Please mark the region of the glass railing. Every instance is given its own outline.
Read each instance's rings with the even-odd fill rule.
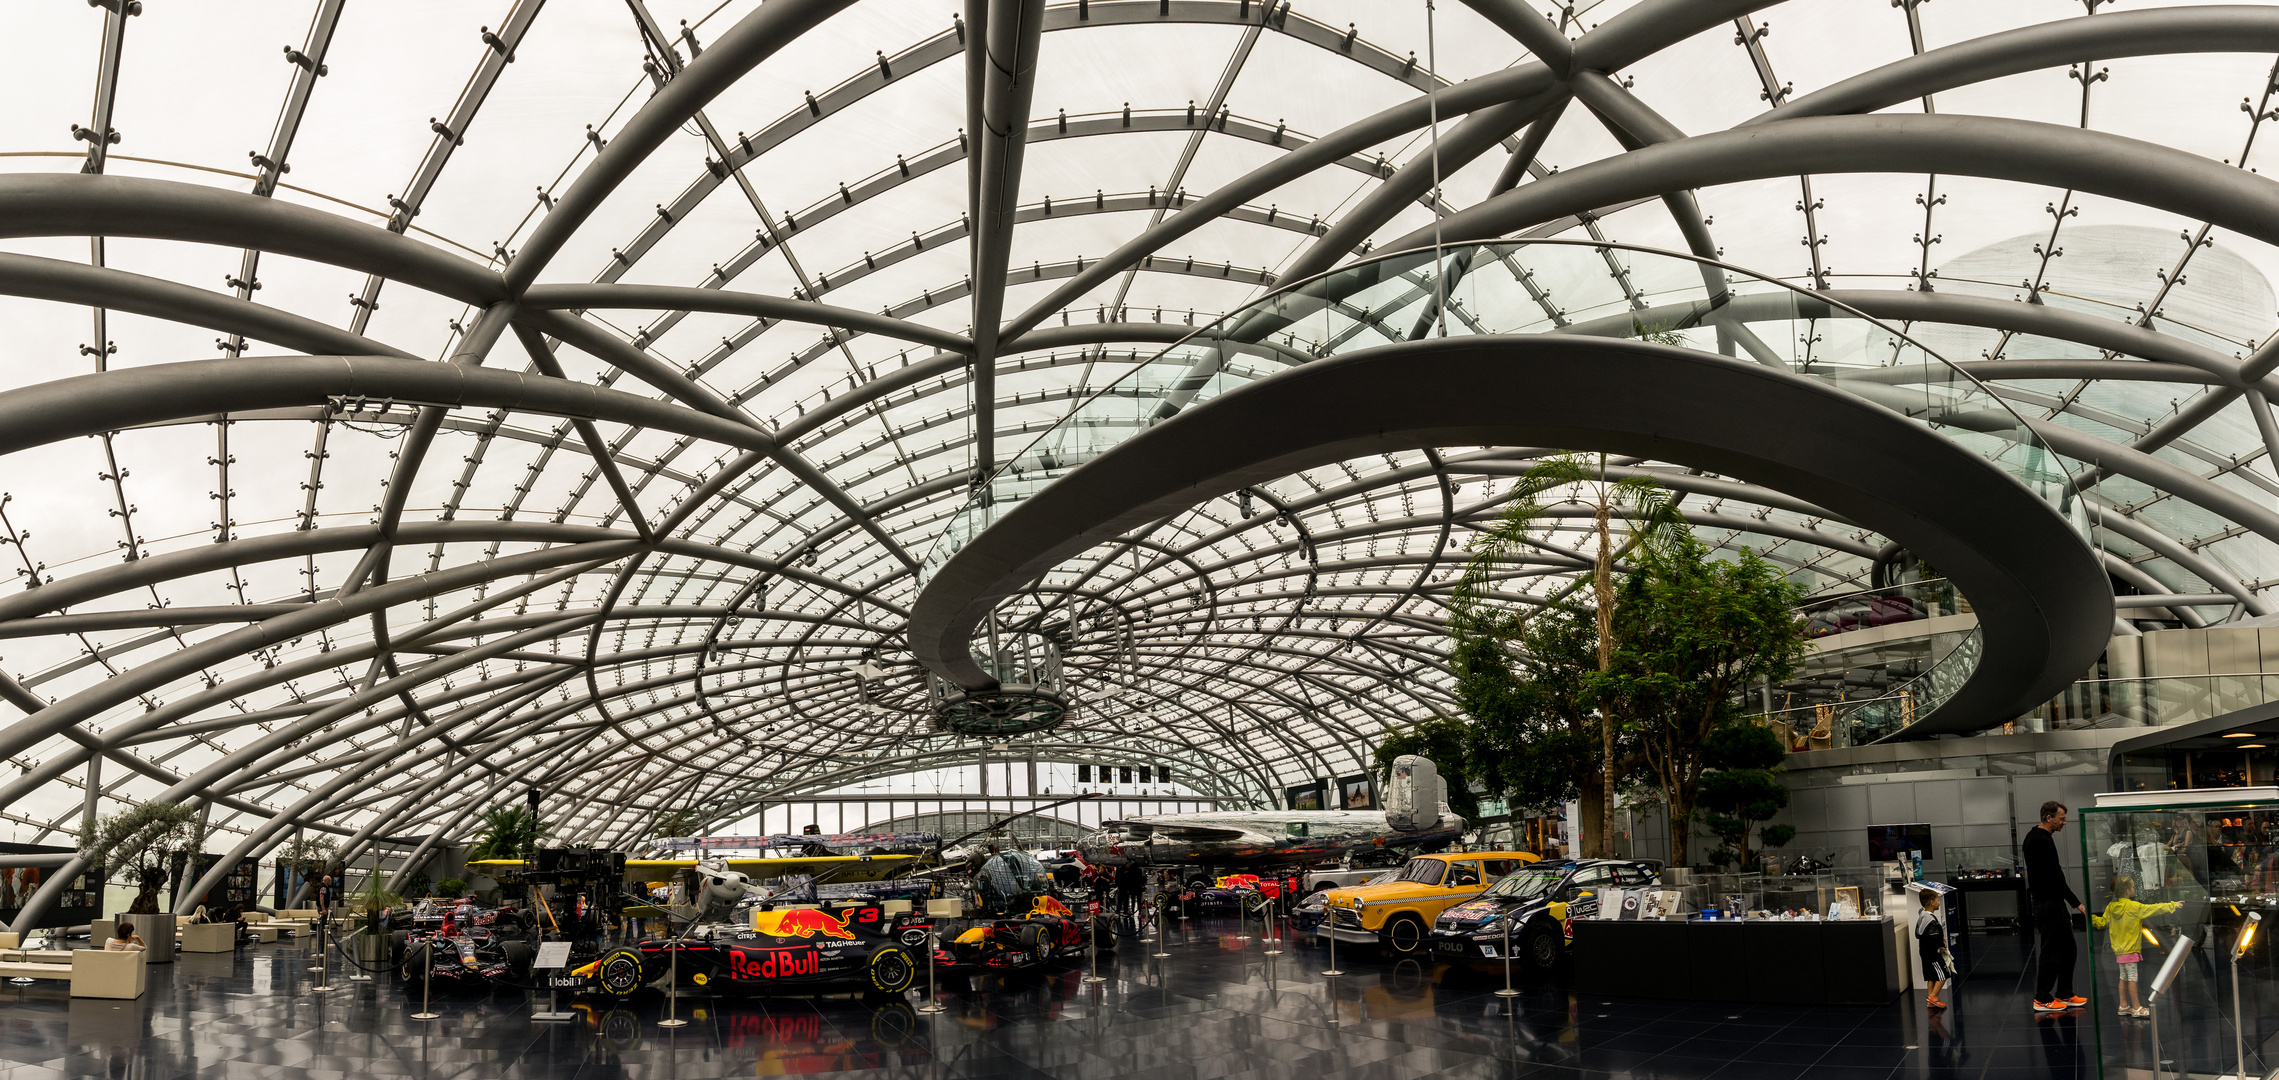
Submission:
[[[1757,713],[1785,735],[1792,750],[1827,749],[1867,744],[1895,734],[1934,712],[1957,692],[1977,669],[1984,648],[1981,630],[1976,628],[1934,636],[1932,661],[1916,676],[1870,696],[1831,699]]]
[[[1904,332],[1804,289],[1711,261],[1665,251],[1586,241],[1532,240],[1457,245],[1388,254],[1294,283],[1200,329],[1124,373],[1004,463],[973,494],[929,550],[919,571],[921,584],[1009,507],[1135,434],[1221,393],[1321,357],[1425,337],[1544,333],[1643,339],[1763,363],[1892,408],[1978,453],[2042,496],[2084,536],[2088,525],[2068,477],[2086,467],[2053,451],[1992,391]]]
[[[1796,609],[1808,638],[1820,638],[1857,630],[1918,621],[1961,614],[1960,596],[1947,579],[1937,578],[1833,596],[1813,598]]]

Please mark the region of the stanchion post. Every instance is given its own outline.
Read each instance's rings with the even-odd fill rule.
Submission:
[[[1239,942],[1247,943],[1250,939],[1247,930],[1247,913],[1245,909],[1244,896],[1238,890],[1236,894],[1238,921],[1238,933],[1235,938]]]
[[[938,929],[929,925],[927,939],[928,977],[928,998],[916,1011],[922,1013],[938,1013],[946,1011],[946,1007],[939,1002],[936,976],[936,953],[938,949]]]
[[[1520,993],[1513,987],[1511,937],[1511,924],[1514,920],[1507,911],[1504,918],[1502,955],[1505,978],[1505,987],[1495,992],[1495,996],[1506,998],[1518,997]]]
[[[668,1018],[658,1022],[659,1027],[670,1029],[685,1026],[688,1021],[677,1018],[677,961],[679,938],[667,939],[670,950],[669,959],[668,998]]]
[[[1261,954],[1269,956],[1280,955],[1282,951],[1279,947],[1278,926],[1276,904],[1270,901],[1262,913],[1262,920],[1265,924],[1265,944]]]
[[[1345,973],[1337,967],[1335,952],[1335,947],[1337,939],[1334,932],[1334,927],[1328,914],[1326,904],[1323,928],[1323,935],[1329,940],[1329,968],[1320,973],[1327,977],[1336,977],[1341,976]]]
[[[432,954],[434,950],[434,941],[432,936],[424,945],[421,955],[422,959],[423,991],[421,1011],[414,1014],[411,1018],[424,1021],[437,1019],[439,1015],[432,1012],[431,1005]]]
[[[1099,909],[1097,901],[1092,901],[1089,906],[1087,936],[1090,946],[1091,973],[1082,980],[1085,985],[1094,985],[1108,981],[1099,972],[1098,960],[1099,954]]]

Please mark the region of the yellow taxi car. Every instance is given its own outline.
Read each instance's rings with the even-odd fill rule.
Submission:
[[[1314,932],[1350,944],[1378,945],[1387,955],[1404,957],[1422,954],[1428,946],[1429,929],[1442,910],[1472,899],[1505,875],[1540,858],[1532,852],[1491,851],[1418,855],[1411,858],[1396,876],[1362,885],[1330,890],[1324,895],[1325,917]]]

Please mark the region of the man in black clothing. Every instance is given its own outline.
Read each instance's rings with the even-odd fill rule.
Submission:
[[[2069,808],[2053,799],[2042,804],[2039,824],[2029,830],[2021,845],[2033,922],[2039,939],[2036,993],[2032,1007],[2039,1012],[2055,1012],[2086,1005],[2087,999],[2074,994],[2072,978],[2078,952],[2071,920],[2071,912],[2087,913],[2067,881],[2058,858],[2053,836],[2064,828]]]

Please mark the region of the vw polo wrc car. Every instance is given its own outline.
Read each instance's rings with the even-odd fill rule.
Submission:
[[[1526,966],[1542,970],[1554,967],[1572,938],[1571,920],[1596,913],[1599,892],[1608,888],[1640,888],[1658,883],[1659,864],[1640,860],[1583,860],[1541,862],[1513,871],[1473,899],[1445,908],[1433,923],[1430,945],[1435,959],[1458,964],[1479,964],[1501,961],[1506,944]]]
[[[1504,851],[1418,855],[1408,860],[1396,875],[1359,886],[1329,890],[1319,895],[1324,915],[1313,933],[1351,944],[1376,945],[1391,956],[1417,956],[1428,947],[1428,929],[1443,910],[1478,896],[1492,882],[1540,858],[1533,853]]]

